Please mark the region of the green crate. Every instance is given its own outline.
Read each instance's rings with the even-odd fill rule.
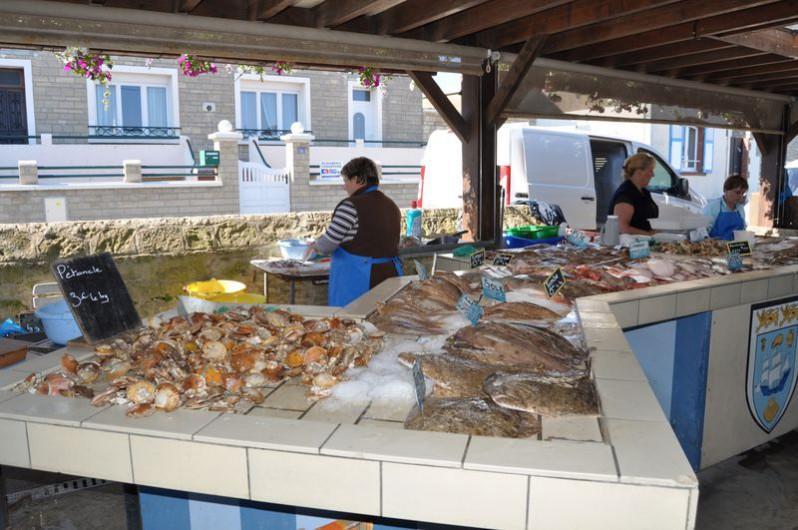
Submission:
[[[559,230],[559,226],[538,225],[525,225],[508,229],[506,233],[512,236],[528,239],[546,239],[558,236]]]

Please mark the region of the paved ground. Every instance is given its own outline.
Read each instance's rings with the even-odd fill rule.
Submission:
[[[794,431],[777,440],[759,447],[745,454],[725,461],[699,473],[701,495],[700,499],[697,526],[697,530],[732,530],[736,529],[777,530],[798,530],[798,432]],[[139,525],[136,497],[117,483],[38,501],[23,500],[10,507],[11,530],[139,530]],[[9,493],[63,480],[64,476],[4,467]]]

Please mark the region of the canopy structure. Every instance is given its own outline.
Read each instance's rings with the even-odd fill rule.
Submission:
[[[498,207],[495,162],[496,127],[509,117],[605,117],[607,109],[620,109],[625,119],[753,130],[763,155],[762,177],[769,206],[769,222],[779,223],[777,192],[782,188],[786,144],[798,134],[798,112],[794,103],[798,90],[798,0],[435,0],[144,0],[5,0],[0,3],[0,46],[50,48],[77,45],[114,53],[156,56],[188,52],[207,59],[247,63],[283,60],[309,66],[335,67],[371,66],[387,71],[408,72],[464,144],[465,222],[481,240],[497,237]],[[456,110],[431,78],[437,70],[464,73],[462,111]]]

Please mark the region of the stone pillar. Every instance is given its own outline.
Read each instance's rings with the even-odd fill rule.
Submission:
[[[123,172],[124,176],[123,181],[126,183],[142,183],[142,169],[140,160],[123,160]]]
[[[239,177],[239,161],[238,144],[243,138],[242,134],[234,131],[231,123],[227,120],[221,120],[218,125],[218,131],[207,136],[213,142],[214,150],[219,151],[220,155],[219,165],[217,169],[217,178],[224,186],[225,208],[229,214],[240,214]]]
[[[308,210],[309,199],[311,191],[310,182],[310,144],[314,137],[306,133],[293,133],[281,136],[281,140],[285,143],[286,152],[285,156],[286,166],[289,172],[289,185],[290,211],[295,212]]]
[[[37,185],[39,182],[37,161],[33,160],[18,160],[19,183],[22,185]]]

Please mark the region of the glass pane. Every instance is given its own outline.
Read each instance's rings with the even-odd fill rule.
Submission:
[[[167,110],[166,91],[166,87],[147,87],[148,113],[148,122],[150,127],[168,127]]]
[[[0,69],[0,85],[11,86],[17,87],[22,85],[22,70]]]
[[[298,120],[297,99],[298,99],[296,94],[282,94],[282,129],[288,130],[292,124]]]
[[[359,112],[353,115],[353,139],[365,139],[365,118],[363,114]]]
[[[369,102],[371,93],[367,90],[353,90],[353,101],[358,101]]]
[[[139,86],[121,86],[121,93],[122,117],[122,125],[125,127],[142,127],[141,91]]]
[[[241,92],[241,127],[244,129],[251,129],[253,130],[258,129],[257,118],[257,104],[255,92]]]
[[[266,92],[260,94],[261,106],[261,129],[268,130],[278,130],[277,113],[277,99],[275,93],[264,93]]]
[[[695,168],[697,157],[697,128],[689,127],[685,131],[687,136],[686,149],[686,166],[690,168]]]
[[[113,126],[117,125],[116,120],[116,86],[112,85],[105,87],[101,85],[96,85],[95,91],[96,97],[96,105],[97,125],[104,126]],[[102,134],[102,132],[98,131],[94,134]]]
[[[661,192],[670,190],[673,187],[674,177],[671,171],[657,155],[652,152],[643,149],[639,149],[638,152],[643,152],[648,154],[655,158],[654,175],[647,187],[650,191],[656,191]]]

